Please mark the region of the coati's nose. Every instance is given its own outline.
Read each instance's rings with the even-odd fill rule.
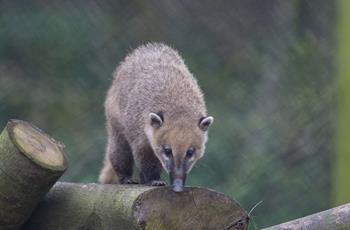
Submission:
[[[184,171],[184,169],[177,169],[173,170],[169,173],[170,178],[170,182],[172,186],[172,190],[175,192],[180,192],[184,191],[184,187],[186,179],[187,174]]]
[[[175,179],[173,182],[172,186],[172,190],[175,192],[182,192],[184,189],[184,184],[182,179]]]

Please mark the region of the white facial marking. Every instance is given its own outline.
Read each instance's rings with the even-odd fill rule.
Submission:
[[[207,131],[210,125],[213,123],[214,119],[212,116],[209,116],[205,118],[200,122],[199,126],[201,130],[202,129],[203,131]]]
[[[159,128],[162,124],[163,122],[161,118],[158,114],[153,113],[149,113],[149,118],[151,126],[153,126],[155,128]]]

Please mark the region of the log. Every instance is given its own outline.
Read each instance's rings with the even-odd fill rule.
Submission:
[[[300,230],[298,229],[307,230],[346,230],[350,229],[350,203],[338,207],[321,212],[311,215],[298,219],[294,220],[278,225],[269,227],[262,230]]]
[[[56,229],[56,230],[77,229],[149,229],[153,230],[172,229],[218,229],[222,230],[227,229],[247,229],[249,220],[247,212],[235,201],[223,194],[219,193],[203,188],[185,188],[185,192],[177,193],[173,192],[170,187],[152,187],[140,185],[119,185],[81,184],[58,182],[51,190],[39,205],[23,228],[27,230]]]
[[[36,206],[67,168],[67,162],[63,152],[63,146],[58,143],[43,132],[29,123],[17,120],[10,120],[0,136],[0,229],[18,229],[28,218]]]

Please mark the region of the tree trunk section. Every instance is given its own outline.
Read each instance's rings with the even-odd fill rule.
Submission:
[[[36,206],[66,169],[67,165],[62,146],[40,130],[27,122],[15,120],[10,120],[0,136],[0,229],[18,229],[28,218]]]
[[[175,193],[168,187],[152,187],[137,185],[109,185],[62,183],[58,182],[47,195],[24,226],[23,229],[31,229],[35,230],[48,229],[140,229],[160,230],[183,229],[189,230],[194,229],[247,229],[249,219],[246,211],[240,207],[238,203],[223,194],[219,193],[203,188],[186,188],[184,192],[180,193]]]
[[[338,207],[321,212],[308,216],[288,222],[278,225],[269,227],[262,230],[301,230],[299,229],[306,230],[346,230],[350,229],[350,204],[346,204]]]

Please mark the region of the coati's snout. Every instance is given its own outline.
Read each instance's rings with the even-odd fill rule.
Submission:
[[[208,127],[213,123],[213,118],[209,116],[200,119],[196,121],[192,121],[185,118],[175,121],[166,121],[166,114],[162,114],[150,113],[149,118],[150,123],[145,130],[154,152],[164,169],[169,175],[172,188],[176,192],[183,192],[187,174],[189,173],[194,165],[204,154],[204,147],[207,140],[207,133]]]
[[[189,154],[185,153],[185,157],[181,157],[182,155],[183,154],[178,154],[174,155],[171,148],[168,146],[164,146],[163,150],[165,157],[164,162],[165,160],[165,171],[167,171],[169,175],[170,181],[171,186],[173,191],[178,192],[182,192],[184,189],[187,174],[191,169],[194,163],[189,158],[193,158],[194,148],[190,148],[188,151]]]
[[[171,182],[172,190],[176,192],[182,192],[184,189],[185,182],[186,176],[186,174],[185,174],[183,179],[173,179],[173,178],[171,175],[170,178]]]

